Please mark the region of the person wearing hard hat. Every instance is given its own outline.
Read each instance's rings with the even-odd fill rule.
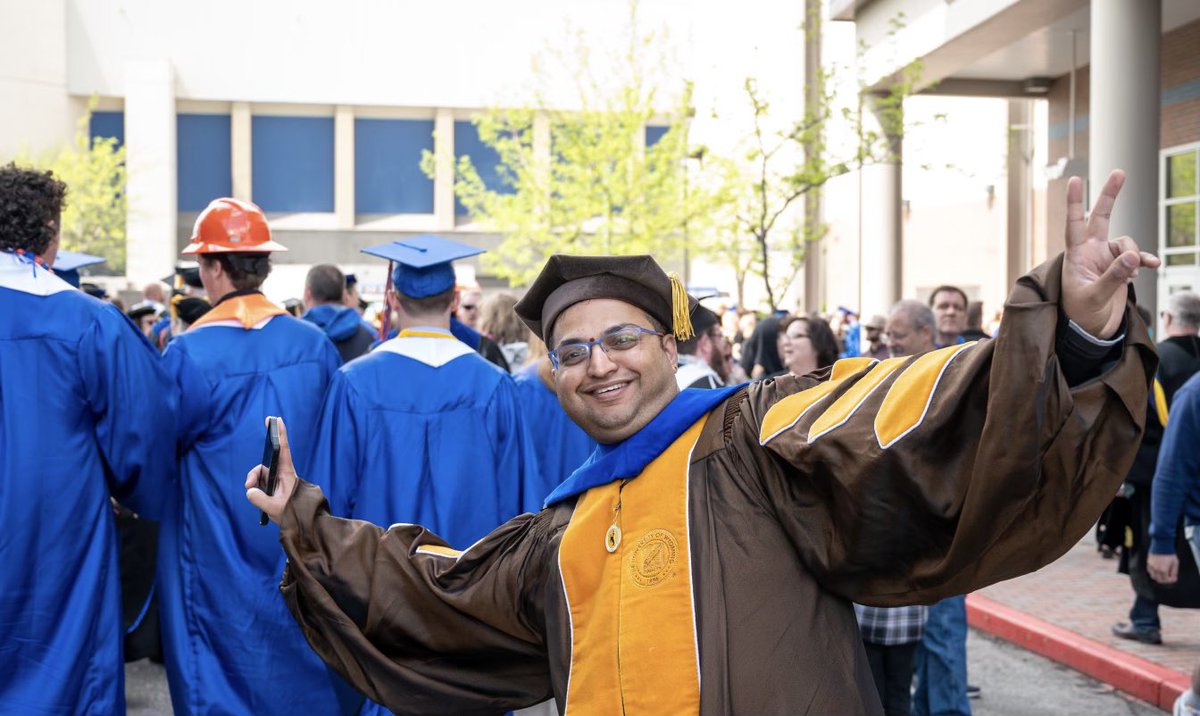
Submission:
[[[9,165],[0,168],[0,519],[3,528],[0,556],[0,712],[18,714],[124,714],[121,592],[112,496],[144,516],[158,520],[175,464],[169,427],[174,419],[174,392],[155,352],[118,308],[75,288],[49,267],[74,270],[58,250],[60,221],[67,187],[52,174]]]
[[[259,513],[246,505],[243,490],[235,477],[243,464],[262,457],[265,416],[286,416],[297,446],[310,444],[323,394],[341,358],[320,328],[289,316],[259,291],[271,268],[270,253],[287,249],[275,241],[262,211],[252,203],[227,198],[212,201],[197,219],[191,241],[183,253],[198,258],[200,279],[214,306],[168,344],[162,359],[180,395],[177,452],[179,456],[177,493],[161,527],[158,573],[165,658],[174,711],[179,716],[202,713],[256,714],[340,714],[336,680],[313,654],[277,596],[278,576],[283,567],[276,527],[259,527]]]

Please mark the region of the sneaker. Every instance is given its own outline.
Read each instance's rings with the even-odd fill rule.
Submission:
[[[1114,636],[1120,638],[1143,643],[1157,645],[1162,644],[1161,631],[1156,628],[1149,628],[1137,627],[1129,623],[1121,622],[1112,626],[1111,630]]]

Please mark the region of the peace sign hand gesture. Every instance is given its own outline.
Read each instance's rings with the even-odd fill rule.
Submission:
[[[1110,175],[1086,220],[1083,209],[1083,187],[1081,178],[1073,177],[1069,180],[1067,192],[1068,217],[1066,239],[1066,251],[1062,274],[1062,304],[1065,315],[1091,335],[1103,339],[1110,339],[1120,327],[1128,294],[1128,281],[1137,275],[1139,268],[1157,269],[1161,261],[1148,252],[1141,252],[1133,239],[1127,236],[1112,240],[1108,239],[1110,215],[1125,178],[1123,171],[1115,170]]]

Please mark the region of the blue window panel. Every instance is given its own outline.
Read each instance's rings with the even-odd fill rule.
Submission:
[[[355,119],[355,192],[356,214],[430,213],[434,212],[434,182],[420,170],[422,151],[434,151],[434,121],[428,120]]]
[[[667,133],[671,128],[668,126],[648,125],[645,129],[645,146],[648,148],[653,146],[659,142]]]
[[[334,212],[334,119],[327,117],[253,116],[252,121],[252,193],[254,202],[265,211],[280,212]]]
[[[92,138],[102,137],[116,139],[118,148],[124,145],[124,120],[123,111],[93,111],[89,120],[89,133]]]
[[[494,192],[507,194],[516,191],[513,187],[502,179],[499,171],[501,164],[499,155],[495,150],[482,142],[473,123],[469,121],[456,121],[454,127],[454,140],[455,152],[458,157],[466,156],[470,158],[473,165],[487,189]],[[456,214],[461,216],[469,213],[456,197]]]
[[[213,198],[232,196],[231,138],[231,120],[229,115],[201,114],[178,114],[177,119],[177,204],[180,211],[202,211]]]

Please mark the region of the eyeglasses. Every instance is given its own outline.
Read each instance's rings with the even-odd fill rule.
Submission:
[[[637,346],[643,335],[663,336],[665,334],[637,326],[627,326],[612,331],[593,341],[564,344],[550,351],[549,356],[553,366],[556,370],[562,367],[572,367],[586,362],[590,357],[593,346],[599,346],[606,355],[614,351],[627,351]]]

